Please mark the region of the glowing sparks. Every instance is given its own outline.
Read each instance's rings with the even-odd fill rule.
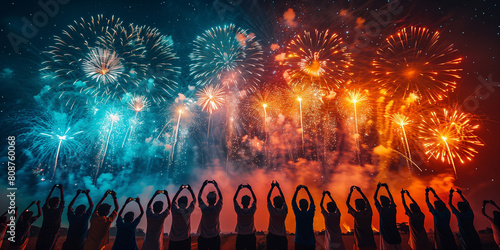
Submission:
[[[197,104],[202,108],[202,110],[207,112],[211,114],[222,106],[225,102],[225,93],[223,87],[220,85],[215,85],[215,87],[211,85],[207,86],[205,86],[202,90],[198,91],[196,95],[198,98]]]
[[[149,102],[146,97],[142,96],[134,96],[129,102],[129,108],[134,111],[136,112],[140,112],[149,107]]]
[[[401,137],[406,156],[405,158],[407,162],[408,167],[411,171],[411,165],[412,161],[410,148],[409,146],[407,134],[406,129],[405,127],[411,123],[410,119],[406,116],[400,113],[395,114],[391,115],[391,120],[396,124],[400,126],[402,135]]]
[[[286,73],[290,77],[292,85],[310,83],[317,87],[330,89],[339,88],[348,76],[347,70],[351,65],[352,61],[350,53],[346,52],[346,48],[341,38],[336,33],[332,33],[328,30],[322,31],[314,30],[314,32],[305,31],[304,34],[297,35],[287,46],[287,52],[285,58]],[[303,78],[309,78],[310,81],[303,82]]]
[[[83,70],[89,79],[90,78],[98,83],[105,84],[111,84],[118,80],[119,76],[123,73],[124,69],[121,60],[115,52],[106,49],[98,48],[91,51],[83,61]]]
[[[262,63],[263,50],[260,44],[256,39],[254,34],[239,28],[231,24],[210,29],[206,31],[194,41],[194,51],[190,56],[192,61],[191,67],[191,73],[198,85],[211,85],[220,82],[231,88],[235,86],[239,89],[254,91],[259,84],[261,75],[264,70]]]
[[[429,103],[434,103],[447,97],[449,92],[453,91],[456,87],[456,81],[461,77],[457,74],[461,71],[460,65],[462,58],[458,57],[457,52],[452,45],[444,43],[440,40],[440,36],[438,32],[432,32],[428,29],[415,27],[412,26],[401,30],[400,32],[387,38],[385,45],[377,51],[379,58],[375,59],[372,64],[374,68],[372,72],[377,83],[381,84],[381,88],[387,89],[390,94],[397,98],[406,99],[412,95],[415,95]]]
[[[430,158],[432,157],[443,162],[446,162],[452,166],[456,175],[457,173],[455,163],[455,159],[463,163],[467,160],[471,161],[477,151],[475,147],[484,145],[474,133],[479,126],[471,124],[471,121],[468,115],[457,110],[451,111],[443,108],[442,112],[431,112],[429,117],[422,116],[422,122],[419,127],[420,134],[419,138],[422,142],[425,149],[425,153]]]

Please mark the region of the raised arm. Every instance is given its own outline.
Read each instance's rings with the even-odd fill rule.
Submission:
[[[237,203],[237,198],[239,194],[239,193],[243,187],[243,186],[244,185],[240,184],[237,189],[233,198],[233,202],[236,203]]]
[[[181,186],[175,194],[172,200],[172,204],[175,205],[177,204],[177,199],[182,190],[183,190],[184,186],[185,185],[181,185]],[[150,206],[149,204],[148,207]]]
[[[167,202],[167,209],[170,210],[171,206],[171,201],[167,190],[163,190],[163,194],[166,196]]]
[[[48,204],[49,200],[51,197],[54,190],[58,185],[59,184],[54,184],[56,185],[53,185],[47,197],[46,198],[44,206]]]
[[[187,188],[191,195],[192,199],[191,203],[195,204],[196,202],[196,200],[194,192],[192,189],[192,188],[188,183]]]
[[[444,203],[436,193],[434,189],[432,188],[430,188],[431,192],[433,193],[435,198],[440,201]]]
[[[140,201],[140,198],[139,197],[134,200],[137,202],[137,203],[140,209],[140,214],[138,218],[142,217],[144,213],[144,210],[142,205]]]
[[[42,213],[40,205],[40,201],[38,201],[36,202],[37,208],[37,212],[38,210],[37,214],[34,218],[34,220],[37,220],[42,214]]]
[[[223,202],[223,197],[221,193],[220,189],[217,182],[214,179],[213,181],[213,185],[215,186],[218,196],[219,200],[217,201]]]
[[[124,204],[120,210],[118,214],[118,217],[122,217],[122,212],[123,214],[124,209],[128,204],[129,203],[134,199],[132,198],[129,197],[129,199],[128,197]]]
[[[112,199],[113,197],[114,207],[115,207],[114,212],[118,212],[119,206],[116,196],[116,192],[115,191],[111,191]]]
[[[64,197],[63,186],[60,184],[58,184],[58,187],[60,191],[60,201],[58,209],[59,207],[59,209],[64,207],[64,203],[65,203]]]
[[[249,185],[247,185],[247,188],[250,190],[252,197],[254,203],[257,203],[257,199],[255,194],[251,186]]]
[[[354,190],[355,186],[351,186],[350,191],[347,198],[346,203],[347,206],[349,211],[355,211],[353,207],[352,207],[350,203],[351,203],[351,197]]]
[[[107,190],[101,199],[98,203],[95,209],[94,214],[106,198],[107,196],[107,195],[111,193],[111,190]]]
[[[452,187],[450,190],[448,203],[452,211],[458,211],[454,205],[453,204],[453,193],[454,191]]]
[[[271,202],[271,198],[272,192],[275,186],[274,180],[271,184],[271,187],[268,193],[267,198],[267,203],[270,203]]]
[[[205,188],[208,183],[208,180],[205,180],[202,185],[202,186],[199,191],[198,196],[198,201],[200,205],[204,204],[204,202],[202,198],[202,195]]]
[[[429,187],[428,186],[425,190],[426,199],[426,203],[428,207],[429,210],[434,210],[434,208],[431,202],[430,203],[429,192],[432,189]]]
[[[296,207],[297,209],[298,207],[296,200],[299,190],[302,188],[302,185],[298,185],[296,188],[296,190],[293,196],[292,201],[292,209],[293,207],[295,211]]]
[[[395,201],[394,203],[394,199],[389,189],[387,184],[385,182],[383,185],[385,188],[387,192],[392,204],[395,206],[396,206]]]
[[[374,196],[375,205],[378,206],[379,206],[378,194],[381,186],[382,186],[382,183],[380,182],[378,182],[376,190]]]
[[[280,196],[282,199],[284,205],[286,205],[286,202],[285,197],[282,191],[278,182],[275,182],[275,185],[279,192]]]
[[[314,200],[310,192],[311,191],[309,191],[307,186],[304,186],[304,188],[308,195],[310,202],[310,208],[314,206],[315,206]]]
[[[94,205],[92,200],[89,194],[90,190],[86,189],[88,190],[82,191],[85,193],[87,200],[89,204],[88,211],[92,211],[93,207],[93,205]]]
[[[482,213],[485,217],[491,221],[495,220],[493,219],[495,218],[488,216],[490,215],[487,215],[485,210],[486,208],[486,206],[487,204],[492,202],[493,201],[484,200],[483,203],[482,209]]]
[[[356,187],[356,188],[364,200],[366,204],[367,210],[372,211],[372,210],[371,206],[367,198],[360,188],[358,187]]]
[[[83,190],[78,189],[80,190],[77,190],[77,194],[75,196],[71,201],[68,207],[68,211],[73,211],[73,206],[77,198],[81,192]]]
[[[151,205],[152,207],[152,203],[158,194],[162,193],[161,192],[160,190],[157,190],[148,202],[147,207],[147,209],[152,210]]]
[[[320,207],[322,212],[325,211],[324,206],[324,200],[326,193],[327,192],[329,191],[324,190],[322,194],[322,197],[320,203]]]
[[[410,210],[408,206],[407,205],[405,198],[405,194],[407,191],[406,192],[403,188],[401,191],[401,195],[403,206],[407,215],[408,214],[410,213]]]
[[[466,198],[464,196],[461,190],[459,189],[456,190],[456,191],[460,196],[464,203],[465,202],[470,208],[470,205]]]

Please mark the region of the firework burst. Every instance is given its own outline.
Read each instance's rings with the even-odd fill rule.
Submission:
[[[191,74],[194,78],[197,84],[202,86],[222,83],[226,85],[230,88],[235,87],[246,90],[253,91],[260,83],[261,75],[263,71],[262,58],[263,54],[261,45],[256,39],[254,34],[239,28],[231,24],[210,29],[206,31],[194,41],[194,50],[190,57],[192,61],[191,67]]]
[[[82,68],[88,78],[93,80],[99,84],[109,84],[118,80],[119,76],[123,73],[124,69],[121,60],[115,52],[100,48],[96,48],[91,51],[83,61]]]
[[[288,44],[284,64],[287,68],[286,73],[290,78],[290,84],[303,84],[303,79],[308,78],[311,80],[306,82],[320,88],[333,89],[338,89],[349,76],[346,70],[351,66],[352,60],[349,52],[347,52],[342,40],[336,33],[332,33],[328,30],[324,31],[315,30],[314,32],[305,31],[304,34],[298,35]]]
[[[210,86],[206,86],[201,90],[196,93],[196,95],[198,98],[197,104],[203,109],[201,110],[208,112],[210,115],[225,103],[225,92],[222,85],[208,85]]]
[[[455,160],[459,161],[463,164],[466,160],[471,161],[477,151],[475,147],[484,145],[474,133],[479,127],[479,125],[473,125],[468,114],[455,110],[451,111],[444,109],[440,112],[431,112],[429,117],[422,116],[422,122],[419,126],[419,137],[425,150],[425,154],[430,158],[434,158],[452,165],[456,176],[456,171]]]
[[[396,98],[407,99],[412,94],[431,104],[441,100],[447,97],[449,92],[453,91],[456,87],[456,81],[461,77],[457,74],[461,71],[460,64],[462,60],[457,54],[457,50],[450,44],[443,43],[440,39],[439,32],[432,32],[428,29],[415,27],[404,28],[404,29],[386,39],[386,43],[377,52],[378,57],[372,62],[373,68],[372,74],[378,84]]]

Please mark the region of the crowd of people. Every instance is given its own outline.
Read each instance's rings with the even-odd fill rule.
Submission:
[[[190,219],[197,201],[202,214],[197,233],[198,249],[220,249],[221,244],[220,231],[220,215],[223,204],[223,198],[217,182],[205,180],[196,197],[190,185],[181,185],[171,201],[167,190],[157,190],[149,201],[144,212],[139,198],[128,198],[120,210],[115,191],[107,190],[95,208],[88,190],[78,190],[68,207],[67,214],[69,226],[66,238],[62,246],[63,250],[100,250],[109,243],[109,233],[112,222],[116,220],[117,234],[111,249],[119,250],[138,249],[136,238],[136,229],[145,212],[147,221],[146,233],[142,247],[143,250],[163,249],[164,221],[171,214],[172,222],[169,234],[169,249],[191,249],[191,230]],[[482,248],[479,236],[473,224],[474,214],[467,200],[459,189],[451,189],[449,195],[449,209],[432,188],[425,188],[427,206],[434,219],[434,245],[429,239],[424,227],[425,216],[417,203],[407,190],[401,190],[401,197],[405,213],[409,218],[410,235],[408,243],[413,250],[427,249],[450,250],[458,249],[459,245],[464,249],[478,250]],[[30,235],[31,225],[43,215],[43,220],[36,242],[36,250],[54,249],[60,234],[61,219],[65,205],[62,185],[54,185],[47,196],[44,205],[40,208],[40,201],[33,201],[20,215],[16,224],[15,241],[11,242],[8,249],[21,250],[26,248]],[[256,249],[254,217],[256,210],[257,198],[251,186],[240,184],[233,198],[234,208],[237,215],[236,230],[237,235],[235,249]],[[313,220],[316,209],[314,200],[308,188],[303,185],[298,185],[291,201],[296,221],[294,245],[296,249],[316,249],[316,238],[313,228]],[[354,218],[355,249],[377,249],[372,226],[373,211],[368,199],[359,187],[352,185],[346,202],[349,214]],[[380,217],[380,250],[402,249],[402,241],[396,222],[396,204],[387,184],[378,183],[374,198],[374,203]],[[285,225],[288,209],[285,197],[278,182],[273,181],[267,197],[267,206],[270,216],[266,239],[266,249],[288,249],[287,231]],[[345,249],[340,226],[341,212],[329,191],[323,191],[320,206],[325,225],[325,249]],[[495,242],[500,246],[500,208],[492,200],[483,202],[482,214],[491,222]],[[460,240],[458,245],[450,225],[451,212],[457,217]],[[3,240],[9,222],[5,212],[0,219],[0,235]],[[140,210],[139,216],[130,211],[123,215],[124,208],[135,202]],[[88,202],[88,207],[82,204],[73,209],[74,203],[81,194],[85,195]],[[489,203],[496,208],[492,217],[486,213],[485,208]],[[355,190],[363,197],[354,201],[354,208],[351,204],[351,197]],[[297,195],[301,189],[307,193],[308,199],[297,200]],[[212,191],[203,196],[205,188],[209,184],[213,185],[216,191]],[[244,195],[238,200],[241,189],[248,189],[252,196]],[[454,205],[452,196],[456,192],[462,200]],[[103,202],[110,194],[115,207]],[[190,203],[187,195],[179,196],[183,190],[187,190],[191,197]],[[35,204],[38,210],[36,215],[29,209]],[[54,189],[59,189],[60,196],[53,196]],[[163,194],[167,205],[157,198]],[[380,189],[385,189],[387,195],[379,195]],[[274,188],[279,194],[272,197]],[[412,201],[408,206],[407,197]],[[435,201],[431,202],[431,193]]]

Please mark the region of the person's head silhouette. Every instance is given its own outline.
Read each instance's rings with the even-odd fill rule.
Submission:
[[[77,206],[76,211],[75,209],[75,214],[78,215],[83,215],[86,211],[86,206],[82,204],[82,205]]]
[[[163,205],[165,204],[161,201],[156,201],[153,205],[153,212],[158,214],[159,213],[163,210]]]
[[[179,208],[181,208],[185,209],[187,207],[188,199],[186,196],[181,196],[178,200]]]
[[[389,207],[391,203],[391,201],[387,196],[381,195],[380,198],[380,202],[383,208],[384,207]]]
[[[336,203],[334,202],[328,202],[327,205],[327,209],[329,213],[335,213],[337,210],[338,209]]]
[[[124,216],[124,221],[125,223],[129,223],[133,221],[134,217],[134,212],[131,211],[127,212]]]
[[[411,203],[410,206],[411,212],[414,213],[421,213],[420,207],[415,203]]]
[[[365,203],[364,199],[357,199],[356,198],[355,203],[356,210],[361,211],[366,209],[366,201]]]
[[[48,202],[49,208],[57,208],[59,206],[60,202],[60,201],[59,197],[51,197]]]
[[[445,203],[439,200],[435,200],[437,201],[434,201],[434,205],[436,210],[442,212],[444,212],[446,210],[446,206]]]
[[[210,206],[211,206],[215,205],[217,196],[215,192],[216,191],[212,191],[207,194],[207,201]]]
[[[245,196],[242,196],[241,201],[241,205],[242,203],[243,208],[248,208],[250,204],[251,198],[251,197],[247,195],[243,195]]]
[[[282,197],[280,196],[275,196],[273,199],[273,204],[276,209],[280,209],[282,208],[284,203]]]
[[[97,211],[98,211],[99,216],[107,216],[109,213],[111,206],[109,204],[105,203],[99,206]]]
[[[470,207],[469,206],[466,202],[461,201],[457,203],[458,210],[463,213],[469,211]]]
[[[307,211],[309,206],[309,202],[305,199],[301,199],[299,202],[299,207],[301,211]]]

